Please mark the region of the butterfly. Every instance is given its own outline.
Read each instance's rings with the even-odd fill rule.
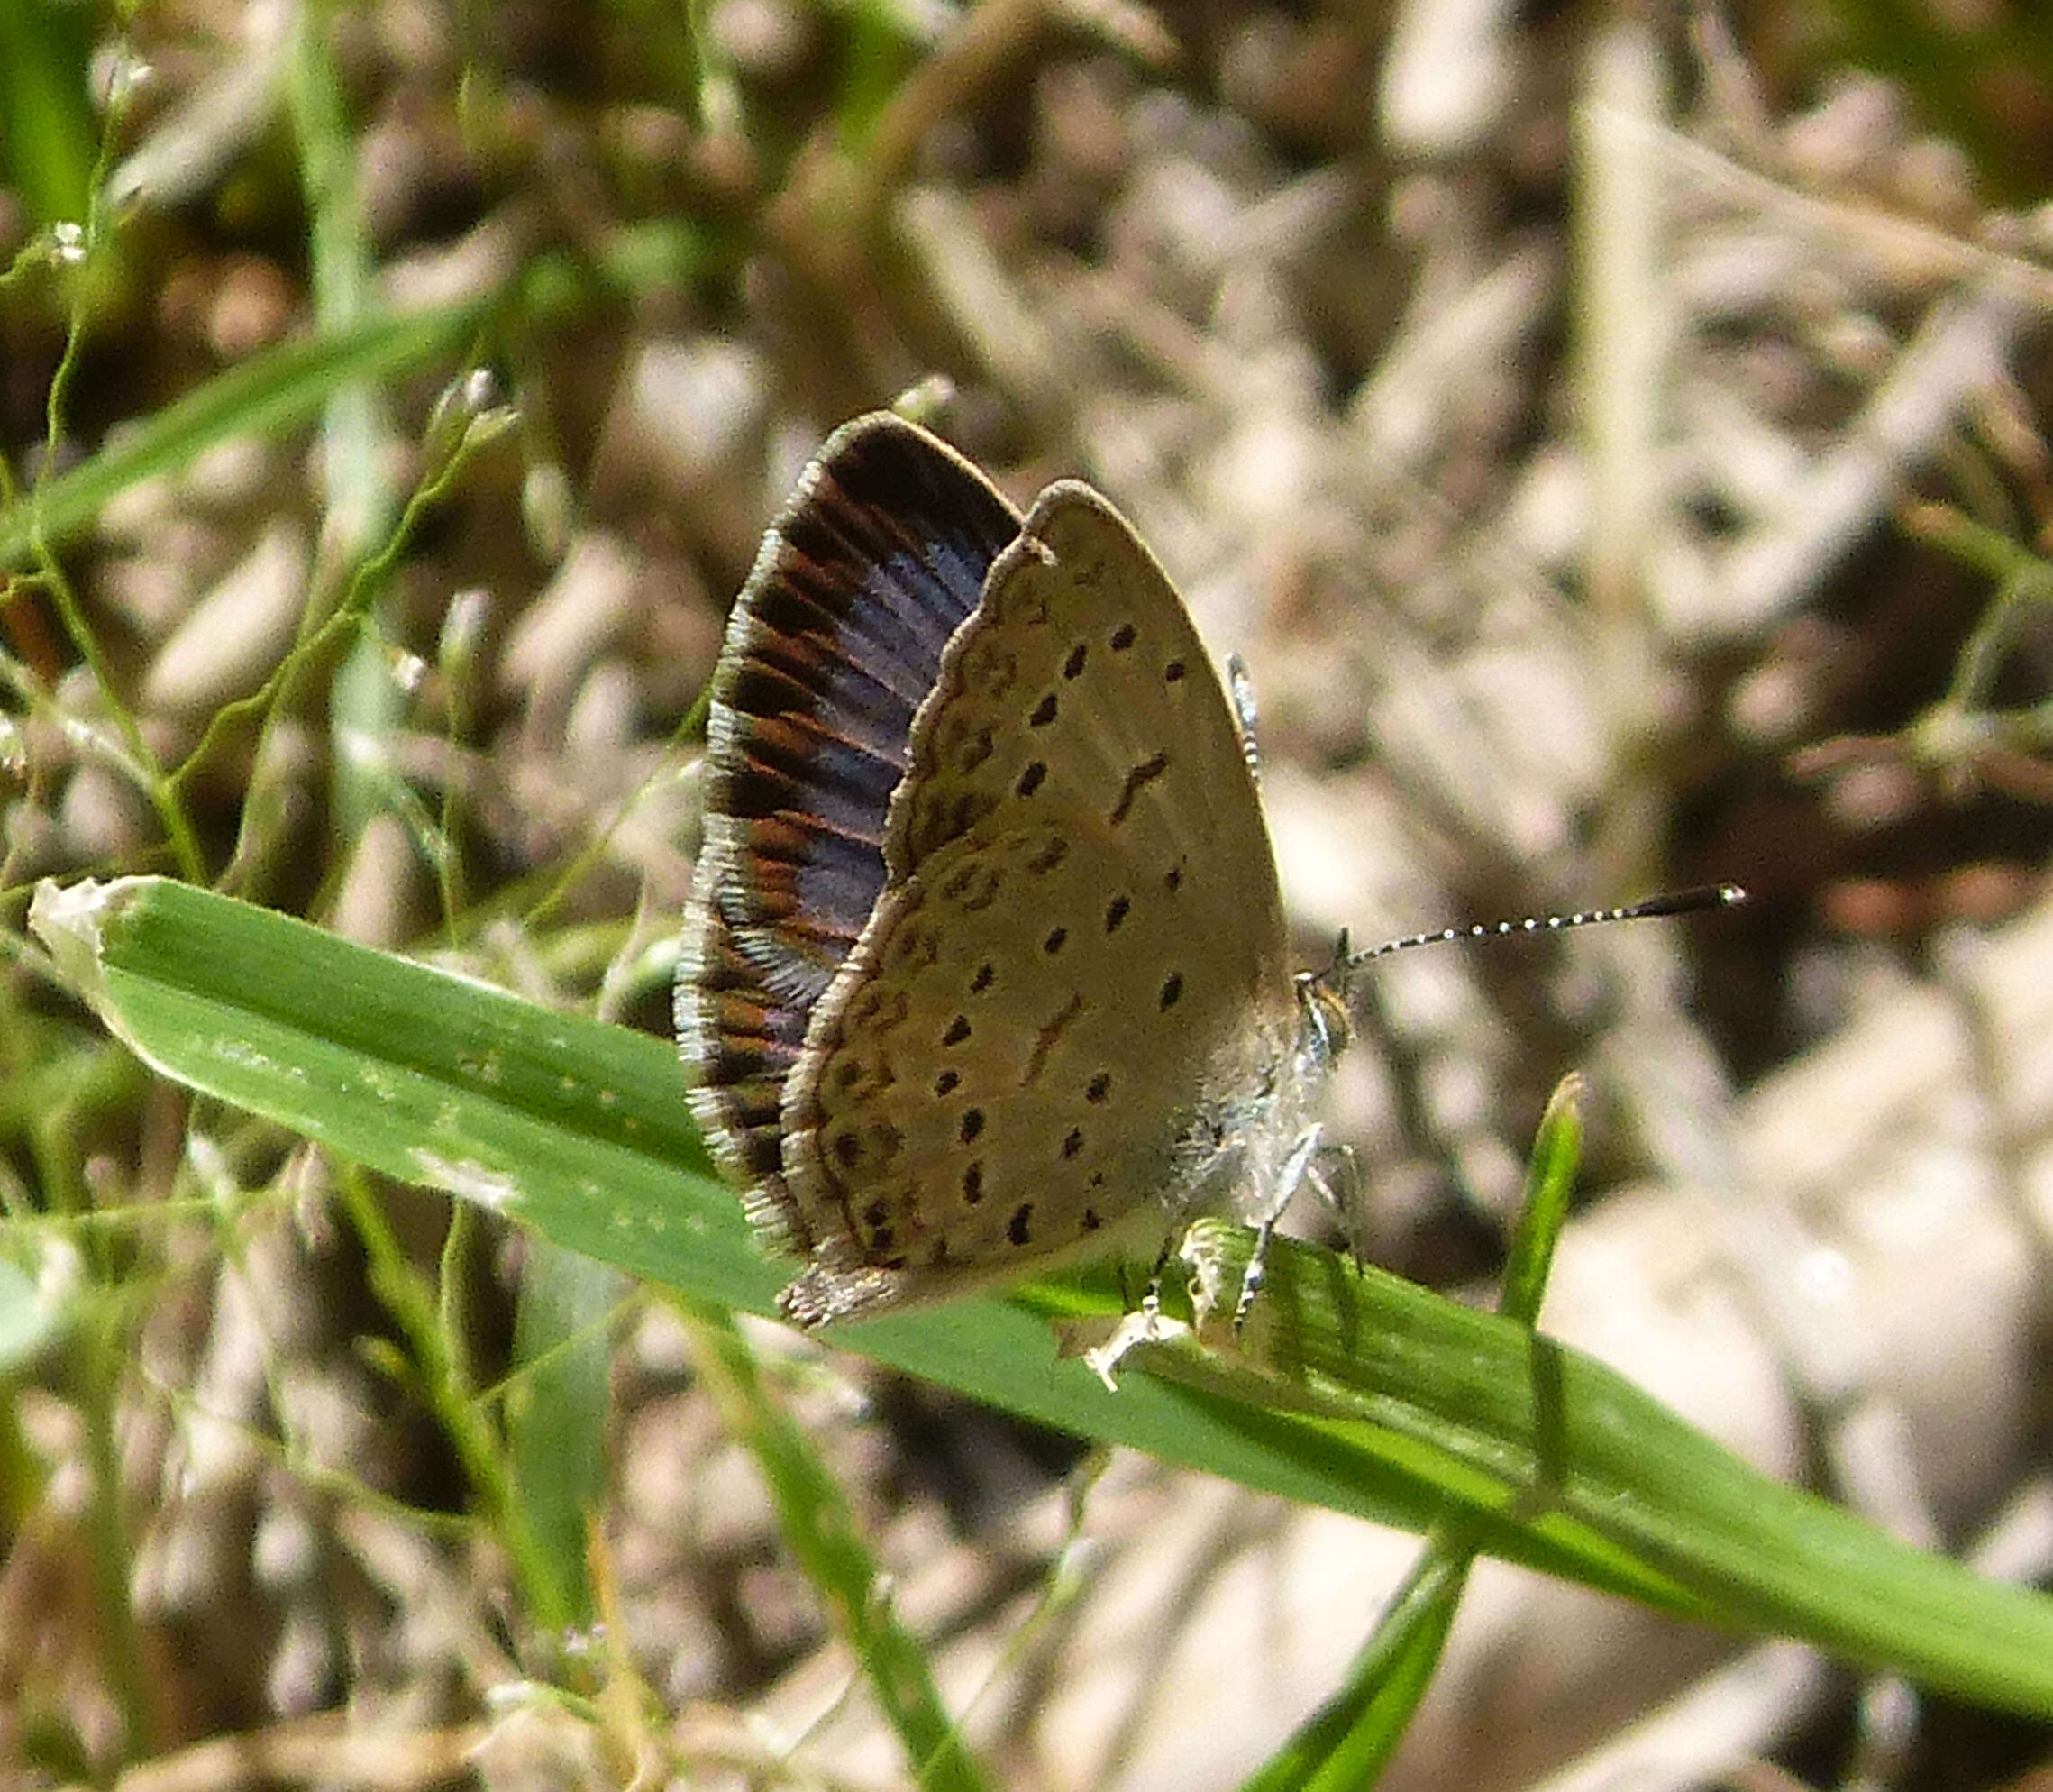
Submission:
[[[952,1295],[1090,1252],[1153,1250],[1200,1211],[1273,1217],[1313,1163],[1319,1085],[1348,1036],[1344,976],[1293,974],[1275,868],[1244,730],[1175,589],[1128,523],[1085,483],[1053,483],[1022,517],[981,471],[930,433],[889,412],[852,421],[830,437],[770,530],[732,613],[711,693],[703,827],[676,989],[676,1020],[694,1114],[735,1176],[756,1233],[800,1266],[780,1304],[800,1324],[860,1318]]]

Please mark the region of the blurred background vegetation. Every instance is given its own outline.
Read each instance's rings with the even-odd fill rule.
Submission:
[[[1756,901],[1715,923],[1401,961],[1378,980],[1335,1111],[1363,1160],[1377,1258],[1438,1288],[1495,1273],[1533,1126],[1565,1068],[1592,1078],[1593,1159],[1547,1315],[1742,1451],[1916,1538],[2042,1578],[2048,1566],[2043,1327],[2053,1195],[2047,319],[2053,307],[2053,26],[2024,4],[1581,6],[749,0],[611,5],[17,0],[0,10],[0,1186],[9,1239],[0,1264],[0,1780],[9,1785],[572,1784],[906,1783],[735,1431],[734,1389],[674,1308],[603,1282],[565,1296],[596,1364],[567,1395],[514,1382],[523,1240],[152,1079],[67,996],[24,922],[36,882],[166,872],[577,1010],[660,1032],[697,836],[697,707],[761,531],[827,428],[941,374],[937,425],[1018,497],[1078,472],[1127,513],[1262,696],[1266,803],[1305,963],[1357,940],[1731,878]],[[1401,1540],[1020,1426],[762,1329],[762,1367],[826,1458],[996,1782],[1052,1787],[1236,1785],[1331,1685],[1408,1557]],[[2003,1787],[2050,1772],[2047,1737],[1499,1569],[1481,1576],[1392,1784],[1699,1784],[1744,1760],[1757,1780]],[[572,1637],[529,1602],[482,1494],[524,1389],[604,1420],[598,1616]]]

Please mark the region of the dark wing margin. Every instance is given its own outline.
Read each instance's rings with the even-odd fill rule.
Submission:
[[[781,1183],[783,1084],[803,1043],[813,1008],[861,932],[887,882],[882,846],[891,796],[904,774],[912,718],[936,680],[944,646],[979,602],[990,564],[1019,532],[1020,517],[980,471],[929,433],[886,411],[854,419],[830,437],[769,531],[732,612],[712,691],[706,762],[703,837],[686,917],[674,1012],[695,1116],[719,1157],[748,1183],[750,1221],[802,1255],[814,1242]]]

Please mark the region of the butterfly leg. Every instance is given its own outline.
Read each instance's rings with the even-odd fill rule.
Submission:
[[[1368,1226],[1364,1183],[1355,1148],[1346,1144],[1321,1145],[1305,1175],[1327,1211],[1341,1229],[1356,1268],[1364,1268]]]
[[[1168,1267],[1177,1250],[1179,1239],[1172,1233],[1165,1237],[1151,1271],[1141,1303],[1141,1312],[1151,1329],[1160,1319],[1162,1293]]]
[[[1266,1254],[1276,1224],[1308,1174],[1315,1176],[1312,1165],[1320,1149],[1322,1134],[1318,1125],[1308,1128],[1294,1143],[1277,1178],[1276,1186],[1257,1216],[1255,1241],[1244,1276],[1232,1322],[1236,1333],[1240,1331],[1265,1278]]]

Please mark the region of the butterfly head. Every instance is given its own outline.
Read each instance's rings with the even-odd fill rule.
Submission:
[[[1350,1006],[1354,966],[1349,960],[1347,935],[1341,933],[1333,963],[1325,970],[1299,973],[1295,981],[1301,1019],[1299,1051],[1301,1062],[1316,1074],[1328,1070],[1351,1042],[1354,1032]]]

